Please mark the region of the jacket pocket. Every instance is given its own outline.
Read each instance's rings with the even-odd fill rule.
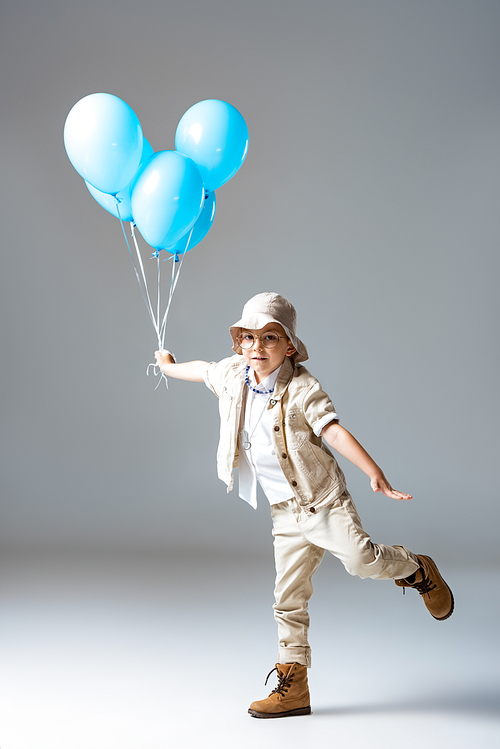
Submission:
[[[334,491],[343,481],[343,476],[335,459],[326,454],[321,448],[309,442],[307,442],[296,456],[296,462],[300,468],[307,488],[314,493],[321,494],[326,491]]]
[[[288,450],[293,451],[301,449],[309,436],[310,430],[303,417],[299,409],[290,409],[287,414],[284,422],[285,428],[285,433]]]

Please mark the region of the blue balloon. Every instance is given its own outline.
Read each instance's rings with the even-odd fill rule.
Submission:
[[[205,191],[205,196],[203,208],[193,228],[187,249],[186,246],[190,232],[188,230],[175,245],[166,248],[171,254],[182,254],[188,251],[200,243],[204,238],[210,229],[214,219],[216,210],[216,203],[215,192],[211,192]]]
[[[135,222],[146,242],[156,249],[163,249],[174,245],[195,223],[203,207],[205,192],[201,176],[194,162],[185,156],[174,151],[161,151],[153,156],[140,175],[132,193],[132,211]]]
[[[64,128],[64,142],[69,159],[79,174],[90,184],[102,192],[114,195],[125,188],[134,176],[139,164],[143,148],[143,136],[141,126],[137,117],[129,105],[117,97],[107,93],[96,93],[85,97],[75,104],[67,116]]]
[[[192,159],[198,166],[207,190],[213,191],[229,180],[239,169],[245,160],[248,149],[248,129],[243,117],[235,107],[221,100],[205,100],[194,105],[183,115],[176,130],[175,141],[175,149]]]
[[[116,197],[120,201],[118,213],[115,197],[109,194],[101,192],[87,182],[85,183],[90,193],[100,205],[117,218],[121,218],[124,221],[133,221],[133,217],[131,205],[131,194],[140,175],[148,162],[154,154],[153,149],[145,137],[143,140],[143,149],[141,158],[138,169],[129,184],[122,190],[117,193]]]

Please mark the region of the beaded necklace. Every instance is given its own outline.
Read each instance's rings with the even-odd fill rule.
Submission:
[[[245,371],[245,382],[248,388],[254,392],[258,393],[259,394],[264,394],[264,395],[272,393],[274,390],[274,386],[270,389],[266,390],[260,390],[256,388],[255,388],[250,384],[249,377],[249,373],[250,367],[248,364]]]
[[[267,407],[269,400],[269,396],[266,400],[259,416],[250,435],[248,433],[244,428],[240,431],[242,447],[246,450],[250,450],[251,446],[251,440],[264,413]],[[258,394],[269,395],[274,391],[274,387],[267,390],[259,390],[251,385],[249,379],[249,374],[250,366],[248,365],[245,372],[245,383],[249,389]]]

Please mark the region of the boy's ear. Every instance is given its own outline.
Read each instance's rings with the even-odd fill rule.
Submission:
[[[296,353],[297,350],[296,349],[293,345],[291,341],[289,341],[288,344],[288,346],[286,350],[286,356],[291,356]]]

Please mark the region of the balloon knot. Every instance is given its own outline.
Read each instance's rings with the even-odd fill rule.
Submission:
[[[150,363],[147,368],[146,373],[149,377],[151,366],[153,369],[153,375],[159,378],[156,386],[155,391],[159,386],[163,380],[168,390],[168,380],[165,374],[160,369],[157,363],[154,363]]]
[[[154,258],[158,259],[159,255],[161,251],[161,250],[156,249],[152,254],[152,258]]]
[[[174,262],[177,263],[179,262],[179,257],[177,253],[175,253],[173,257]]]

